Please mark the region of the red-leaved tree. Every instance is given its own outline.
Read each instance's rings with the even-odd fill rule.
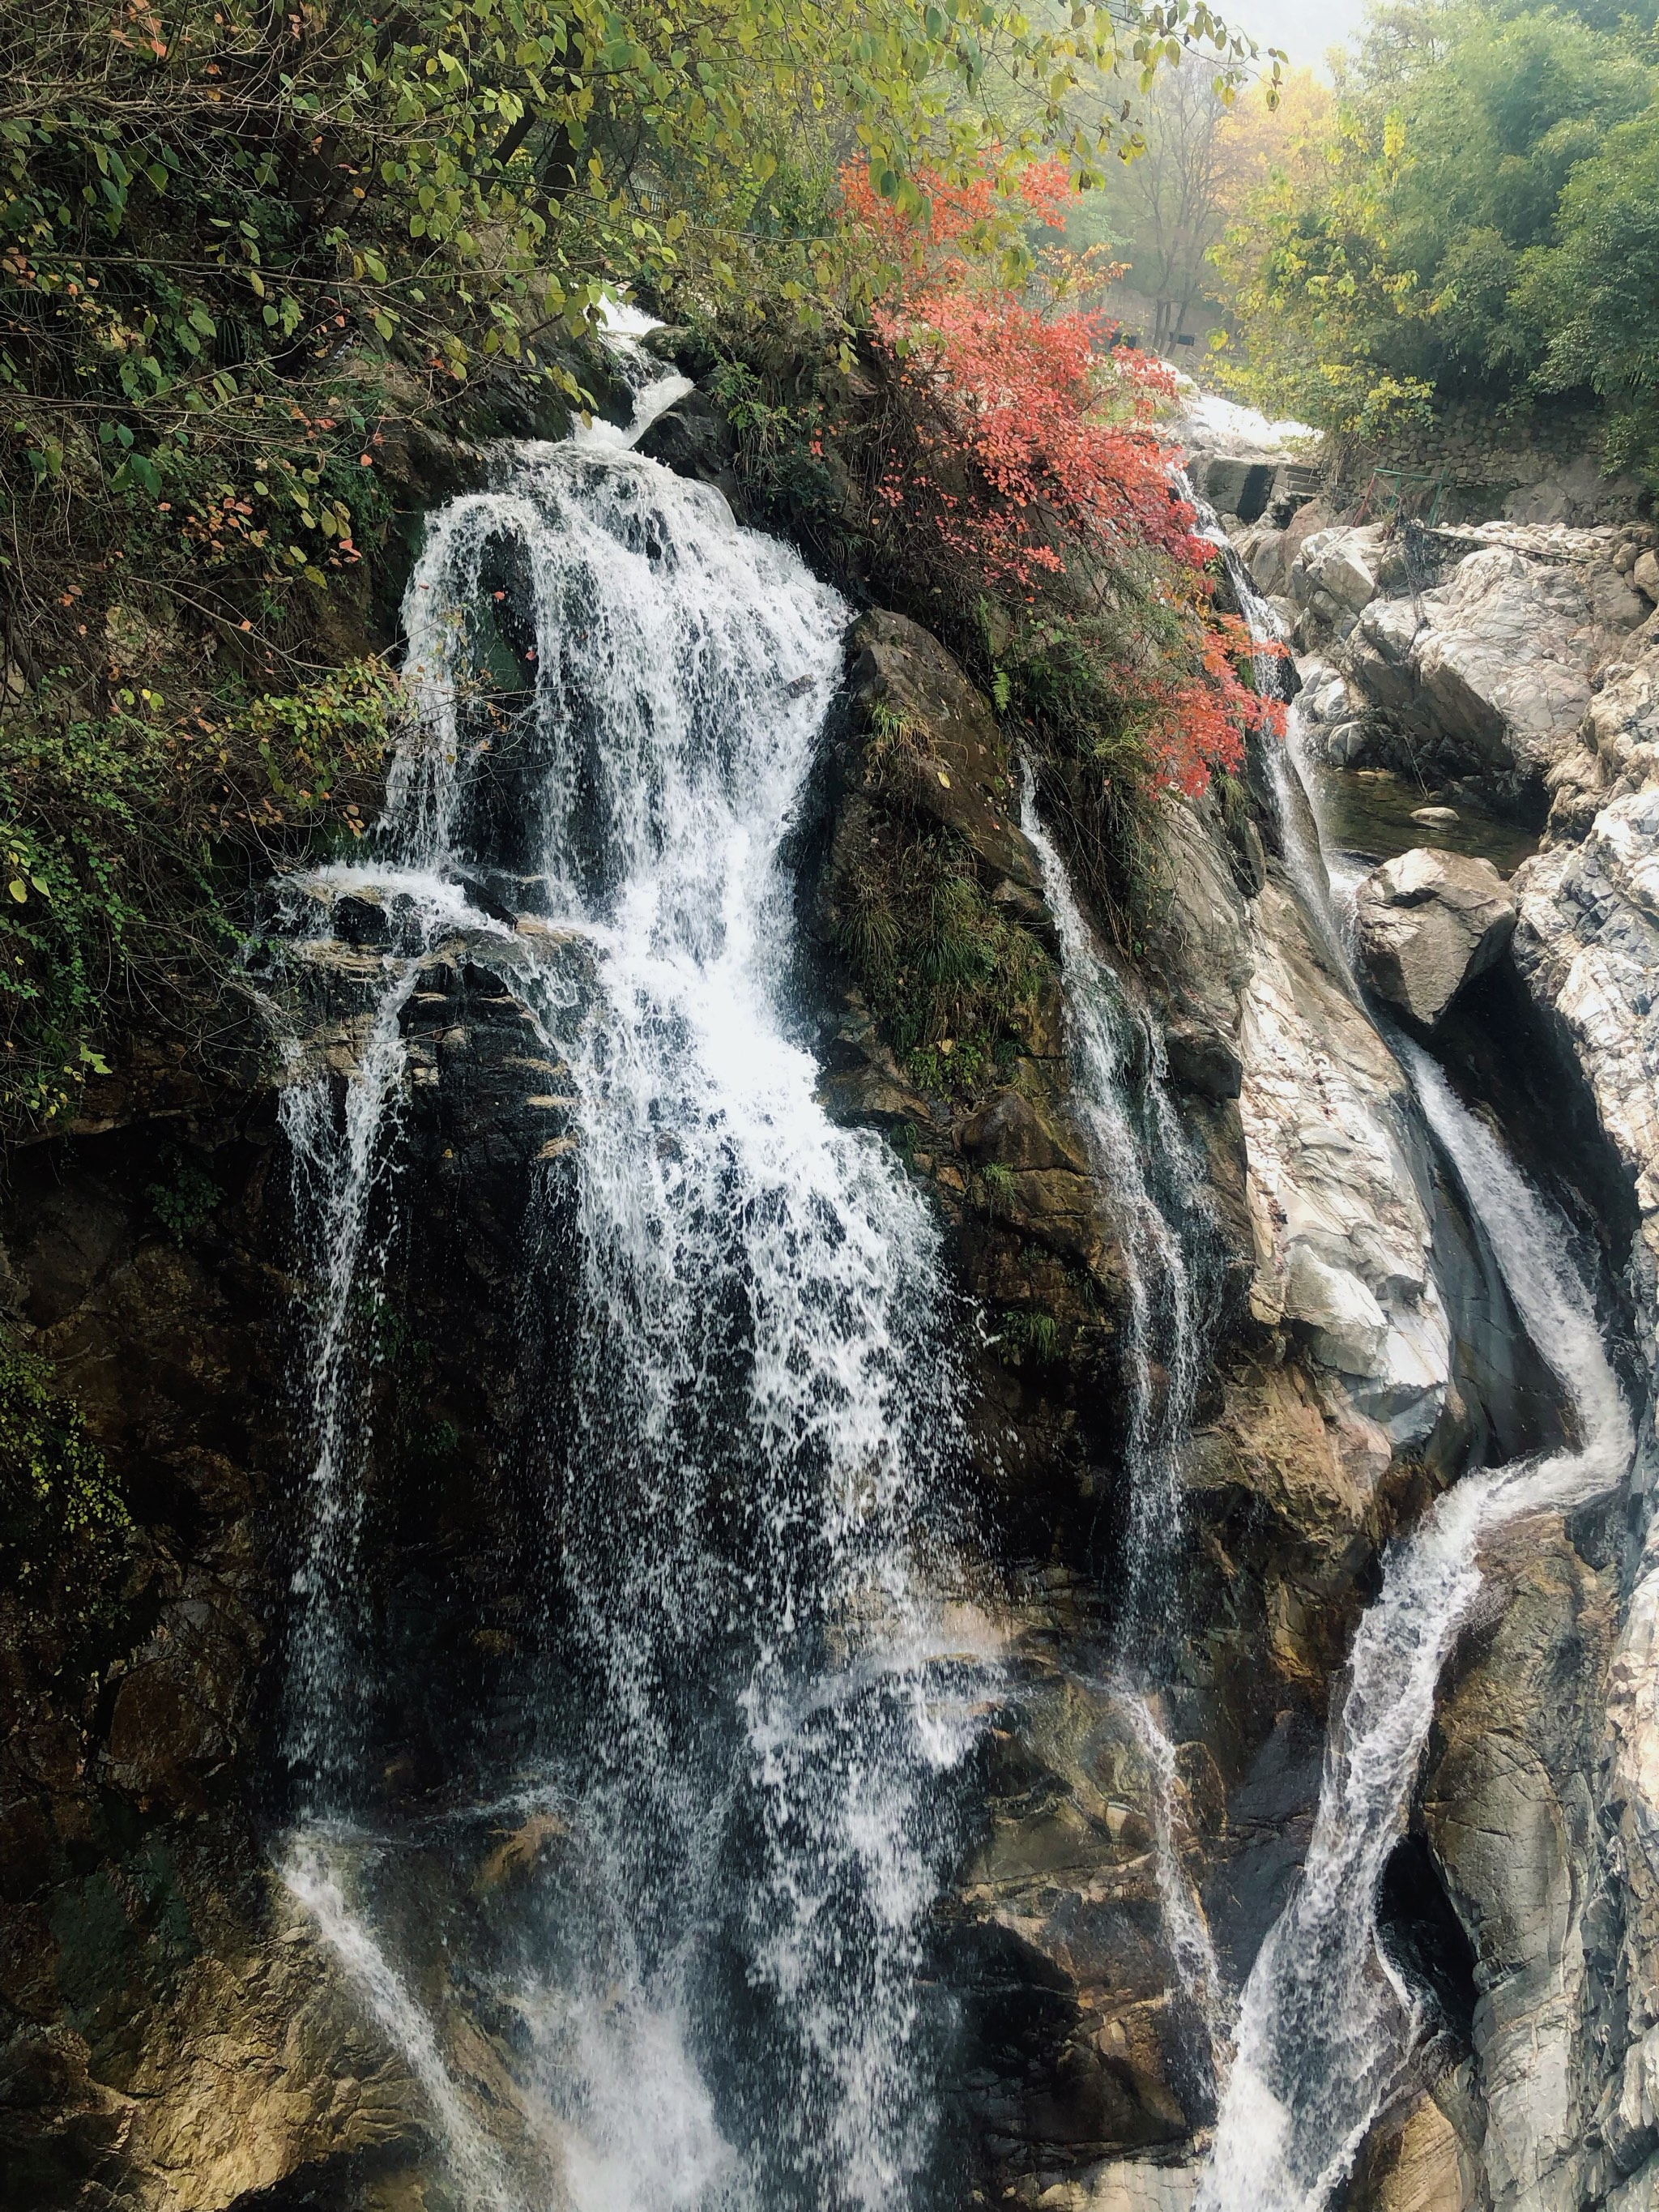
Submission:
[[[1237,770],[1251,730],[1278,731],[1282,711],[1239,676],[1256,650],[1243,624],[1213,608],[1215,546],[1200,534],[1176,477],[1181,455],[1155,427],[1157,404],[1174,395],[1173,374],[1163,362],[1110,343],[1114,332],[1101,313],[1065,304],[1066,283],[1013,289],[1004,270],[988,276],[984,249],[1018,221],[1060,227],[1071,188],[1063,161],[1028,169],[1018,202],[988,179],[931,192],[931,219],[919,223],[877,196],[863,167],[850,167],[842,179],[847,206],[897,273],[888,304],[873,317],[873,336],[899,402],[875,489],[877,499],[913,547],[920,536],[964,595],[988,593],[1020,616],[1038,606],[1072,617],[1113,701],[1115,738],[1133,738],[1152,786],[1200,796],[1215,770]]]

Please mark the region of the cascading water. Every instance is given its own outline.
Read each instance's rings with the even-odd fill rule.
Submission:
[[[1283,744],[1266,748],[1265,764],[1281,834],[1285,872],[1322,950],[1356,999],[1358,995],[1346,936],[1334,912],[1328,858],[1319,830],[1297,702],[1293,698],[1287,702]],[[1183,491],[1197,510],[1201,533],[1218,547],[1239,611],[1261,651],[1253,655],[1258,690],[1283,699],[1285,688],[1281,673],[1286,639],[1277,617],[1251,582],[1216,511],[1196,495],[1182,477]]]
[[[1346,2174],[1370,2126],[1399,2081],[1418,2026],[1413,2001],[1377,1940],[1376,1901],[1385,1863],[1405,1824],[1443,1665],[1481,1583],[1480,1547],[1498,1528],[1528,1512],[1567,1508],[1618,1483],[1633,1449],[1629,1419],[1605,1351],[1592,1300],[1565,1255],[1565,1227],[1529,1188],[1494,1138],[1462,1107],[1427,1055],[1404,1041],[1398,1043],[1425,1114],[1486,1237],[1528,1334],[1561,1381],[1577,1433],[1573,1445],[1542,1458],[1468,1474],[1439,1499],[1418,1530],[1388,1555],[1381,1595],[1362,1620],[1351,1657],[1349,1686],[1332,1741],[1309,1856],[1292,1899],[1265,1943],[1247,1983],[1212,2165],[1199,2195],[1203,2212],[1318,2212]]]
[[[1097,1164],[1123,1231],[1128,1311],[1127,1534],[1113,1654],[1116,1665],[1139,1674],[1153,1665],[1168,1620],[1182,1512],[1182,1488],[1177,1455],[1187,1432],[1204,1351],[1203,1285],[1194,1279],[1206,1224],[1194,1162],[1164,1087],[1158,1042],[1146,1023],[1136,1019],[1092,940],[1059,853],[1040,819],[1028,779],[1022,805],[1022,828],[1039,856],[1046,899],[1060,938],[1070,1054],[1076,1071],[1074,1094]]]
[[[951,1848],[950,1775],[973,1740],[984,1668],[942,1644],[932,1587],[960,1435],[931,1216],[879,1139],[832,1125],[815,1099],[816,1066],[788,1033],[791,888],[780,854],[838,674],[846,609],[785,547],[736,526],[720,496],[635,454],[629,441],[684,381],[641,377],[633,429],[514,450],[495,489],[457,499],[434,518],[405,608],[418,716],[394,777],[379,855],[329,885],[391,905],[414,870],[432,895],[409,907],[340,1115],[322,1081],[295,1086],[287,1115],[325,1287],[312,1352],[317,1446],[313,1548],[296,1586],[289,1735],[301,1816],[286,1870],[428,2097],[466,2203],[544,2203],[550,2187],[582,2212],[683,2208],[886,2208],[921,2185],[931,2148],[936,2027],[921,1996],[926,1915]],[[546,1048],[570,1070],[576,1145],[543,1172],[546,1205],[574,1175],[580,1317],[569,1404],[545,1429],[569,1438],[546,1470],[554,1537],[539,1721],[522,1768],[553,1848],[505,1958],[477,1970],[520,2026],[513,2069],[549,2184],[509,2181],[352,1874],[366,1849],[337,1669],[352,1629],[356,1432],[348,1316],[374,1281],[400,1109],[402,1002],[443,925],[509,933],[472,901],[531,920],[530,947],[578,934],[591,951],[592,988],[574,994],[555,960],[526,971],[524,993]],[[490,607],[511,592],[535,642],[516,647],[532,696],[491,701],[480,681],[501,648]]]
[[[1436,1062],[1407,1039],[1389,1034],[1427,1125],[1460,1184],[1534,1346],[1559,1380],[1574,1436],[1550,1455],[1466,1474],[1386,1557],[1382,1592],[1358,1627],[1342,1708],[1332,1731],[1309,1856],[1291,1899],[1261,1948],[1243,1991],[1213,2151],[1197,2193],[1197,2212],[1322,2212],[1403,2075],[1423,2026],[1419,2007],[1378,1940],[1377,1902],[1387,1859],[1404,1829],[1433,1717],[1439,1674],[1481,1585],[1480,1547],[1498,1528],[1530,1512],[1562,1510],[1615,1486],[1626,1474],[1634,1444],[1626,1406],[1608,1361],[1592,1297],[1567,1255],[1566,1227],[1527,1182],[1491,1132],[1457,1099]],[[1358,999],[1344,929],[1334,906],[1316,789],[1304,782],[1293,724],[1277,774],[1288,870],[1314,927]],[[1238,600],[1257,635],[1273,636],[1275,627],[1228,549]]]
[[[1097,1167],[1121,1225],[1127,1302],[1127,1530],[1109,1651],[1112,1693],[1128,1718],[1147,1766],[1160,1898],[1166,1938],[1184,1990],[1208,2038],[1219,1993],[1218,1960],[1177,1847],[1176,1755],[1153,1704],[1174,1611],[1182,1522],[1182,1447],[1186,1441],[1208,1336],[1208,1267],[1215,1239],[1191,1150],[1164,1086],[1160,1042],[1146,1020],[1136,1018],[1092,939],[1059,852],[1040,818],[1030,776],[1022,792],[1022,829],[1038,855],[1046,898],[1060,940],[1074,1097]]]

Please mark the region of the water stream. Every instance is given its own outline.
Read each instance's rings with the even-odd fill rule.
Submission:
[[[1198,2212],[1322,2212],[1346,2177],[1371,2125],[1402,2083],[1424,2025],[1419,2002],[1378,1940],[1377,1903],[1386,1861],[1404,1829],[1433,1718],[1439,1675],[1482,1583],[1481,1547],[1498,1529],[1530,1513],[1567,1509],[1620,1483],[1634,1449],[1628,1412],[1609,1363],[1591,1291],[1574,1268],[1565,1224],[1528,1182],[1492,1132],[1459,1100],[1433,1059],[1407,1038],[1389,1035],[1425,1121],[1494,1259],[1533,1344],[1560,1382],[1571,1440],[1547,1455],[1466,1474],[1385,1556],[1382,1589],[1357,1630],[1340,1709],[1332,1728],[1309,1856],[1286,1907],[1259,1952],[1240,2000],[1229,2071],[1212,2155],[1197,2194]],[[1350,887],[1330,866],[1315,784],[1303,780],[1293,710],[1284,757],[1276,763],[1287,871],[1313,926],[1358,999],[1337,896]],[[1240,603],[1260,634],[1273,635],[1271,617],[1233,562]]]
[[[371,854],[312,893],[374,900],[399,919],[349,1079],[298,1079],[285,1109],[319,1291],[309,1352],[314,1453],[311,1545],[295,1583],[288,1737],[298,1815],[283,1871],[426,2094],[460,2204],[515,2212],[558,2199],[584,2212],[889,2208],[921,2186],[932,2153],[939,2016],[925,1995],[926,1917],[953,1850],[952,1778],[975,1735],[988,1663],[945,1631],[939,1590],[962,1438],[934,1224],[883,1140],[830,1122],[788,1016],[792,890],[780,853],[839,672],[847,607],[783,545],[737,527],[721,499],[632,451],[654,412],[684,389],[634,349],[635,422],[501,454],[495,485],[434,514],[404,609],[417,706]],[[574,1368],[546,1472],[549,1644],[518,1784],[551,1838],[507,1957],[470,1966],[515,2027],[510,2069],[522,2142],[506,2162],[492,2147],[473,2064],[462,2078],[376,1899],[400,1863],[365,1810],[356,1701],[339,1695],[343,1664],[373,1668],[354,1591],[363,1370],[351,1318],[374,1294],[394,1204],[404,1060],[399,1021],[421,959],[447,930],[513,932],[502,912],[539,926],[523,989],[544,1047],[568,1069],[577,1144],[540,1173],[541,1205],[572,1206],[578,1233]],[[517,691],[487,688],[502,662],[502,600],[516,620]],[[556,948],[574,936],[587,948],[591,985],[576,989]]]
[[[1495,1138],[1455,1098],[1437,1066],[1414,1045],[1398,1043],[1428,1122],[1486,1237],[1528,1334],[1562,1383],[1575,1433],[1571,1445],[1544,1457],[1469,1474],[1442,1496],[1412,1535],[1389,1550],[1381,1595],[1362,1620],[1350,1660],[1347,1691],[1331,1740],[1310,1853],[1293,1897],[1259,1954],[1241,2001],[1235,2057],[1200,2206],[1218,2212],[1317,2212],[1346,2175],[1370,2124],[1401,2081],[1419,2022],[1415,2001],[1377,1939],[1376,1902],[1386,1859],[1403,1830],[1444,1662],[1481,1583],[1480,1547],[1497,1529],[1529,1512],[1566,1509],[1617,1484],[1627,1469],[1633,1438],[1620,1388],[1608,1364],[1593,1301],[1568,1258],[1565,1225],[1528,1186]]]
[[[1207,1345],[1209,1285],[1205,1276],[1215,1239],[1194,1156],[1166,1089],[1160,1039],[1151,1021],[1128,1002],[1122,986],[1097,948],[1054,842],[1041,821],[1028,778],[1022,802],[1021,828],[1038,854],[1047,901],[1060,940],[1074,1097],[1095,1164],[1121,1231],[1128,1310],[1126,1342],[1128,1401],[1124,1446],[1127,1526],[1116,1595],[1112,1657],[1117,1669],[1139,1679],[1156,1678],[1178,1573],[1182,1494],[1178,1455],[1185,1441]]]

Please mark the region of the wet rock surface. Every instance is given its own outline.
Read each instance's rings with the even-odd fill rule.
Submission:
[[[278,1270],[273,1130],[258,1110],[243,1122],[134,1124],[112,1135],[35,1150],[15,1163],[4,1216],[9,1295],[35,1347],[73,1380],[93,1437],[123,1483],[136,1522],[115,1589],[79,1626],[69,1589],[21,1589],[4,1597],[0,1859],[5,1930],[0,1954],[0,2159],[9,2203],[221,2208],[308,2164],[417,2141],[424,2130],[405,2073],[362,2020],[308,1925],[273,1881],[252,1813],[263,1665],[270,1655],[277,1595],[263,1523],[286,1452],[285,1398],[272,1325],[288,1287]],[[167,1169],[205,1210],[176,1238],[163,1224]]]
[[[976,1438],[1006,1695],[985,1751],[982,1825],[939,1918],[935,1956],[964,2022],[954,2094],[983,2196],[1056,2212],[1190,2212],[1215,2089],[1163,1906],[1159,1822],[1235,1988],[1285,1901],[1308,1844],[1333,1691],[1382,1546],[1481,1445],[1543,1431],[1532,1373],[1503,1370],[1515,1319],[1420,1139],[1401,1073],[1299,907],[1280,860],[1209,802],[1179,817],[1168,908],[1124,978],[1168,1031],[1170,1088],[1206,1178],[1219,1257],[1210,1369],[1183,1462],[1185,1632],[1163,1713],[1174,1771],[1161,1778],[1110,1664],[1122,1447],[1123,1224],[1078,1115],[1042,869],[1020,826],[1013,758],[989,703],[926,631],[880,613],[860,623],[802,870],[824,1091],[837,1113],[887,1131],[938,1202],[960,1288],[987,1319],[963,1338],[982,1407]],[[295,1511],[277,1316],[294,1291],[270,1100],[221,1125],[173,1115],[38,1152],[7,1200],[10,1297],[126,1476],[140,1526],[117,1613],[76,1650],[12,1614],[0,1872],[4,1898],[4,2149],[29,2204],[193,2212],[441,2203],[430,2107],[270,1866],[269,1705]],[[1350,2212],[1562,2212],[1650,2202],[1659,2143],[1659,1586],[1608,1516],[1519,1523],[1455,1664],[1412,1827],[1471,1951],[1471,2006],[1364,2148]],[[439,1697],[376,1699],[364,1723],[387,1807],[407,1814],[509,1746],[537,1636],[524,1573],[547,1506],[522,1478],[537,1362],[568,1358],[557,1285],[575,1231],[559,1200],[574,1148],[568,1072],[537,1021],[550,989],[575,1008],[592,974],[584,946],[536,923],[457,931],[424,950],[403,1014],[400,1172],[419,1200],[390,1282],[366,1535],[379,1636]],[[1659,1137],[1650,994],[1658,963],[1652,654],[1584,676],[1571,744],[1551,754],[1556,811],[1547,849],[1517,878],[1519,970],[1577,1054],[1639,1206],[1638,1294],[1659,1258]],[[1030,941],[1035,981],[988,1075],[954,1083],[940,1036],[902,1051],[843,965],[848,885],[866,856],[941,837],[966,856],[978,892]],[[1431,875],[1394,863],[1376,927],[1441,930],[1445,941],[1395,949],[1406,1011],[1432,1025],[1514,926],[1495,871],[1437,853]],[[342,1079],[358,1061],[398,915],[319,893],[295,1069]],[[1354,532],[1304,562],[1348,635],[1399,647],[1404,712],[1429,690],[1417,634],[1388,623],[1390,549]],[[487,1917],[559,1832],[518,1817],[479,1839],[477,1895],[433,1908]],[[161,1146],[181,1139],[221,1194],[206,1221],[175,1238],[146,1196]],[[468,2095],[509,2107],[505,2028],[470,2044]],[[1474,633],[1524,576],[1492,562],[1447,609]],[[1322,679],[1350,722],[1388,708],[1352,653]],[[1505,732],[1483,760],[1525,767],[1517,700],[1486,690]],[[1625,609],[1572,574],[1602,649]],[[525,1282],[533,1267],[544,1320],[526,1352]],[[896,766],[870,749],[897,721],[910,737]],[[1572,636],[1553,668],[1591,665]],[[423,1963],[440,2008],[447,1968]]]
[[[116,1592],[80,1625],[61,1592],[7,1595],[0,1791],[0,2162],[7,2203],[204,2212],[269,2201],[358,2204],[432,2159],[430,2105],[272,1863],[283,1810],[268,1798],[295,1491],[289,1169],[267,1094],[220,1121],[132,1118],[110,1134],[36,1148],[15,1163],[3,1218],[7,1300],[34,1349],[70,1384],[135,1520]],[[510,1481],[522,1364],[517,1314],[532,1178],[559,1176],[567,1101],[514,987],[529,965],[567,956],[534,936],[459,937],[432,950],[408,1002],[404,1167],[428,1200],[382,1323],[396,1356],[379,1370],[375,1484],[366,1510],[379,1638],[420,1649],[419,1679],[448,1686],[404,1707],[355,1689],[389,1805],[458,1772],[487,1741],[522,1634],[525,1525]],[[331,915],[304,961],[310,1026],[292,1068],[343,1079],[363,1047],[389,918],[377,911]]]

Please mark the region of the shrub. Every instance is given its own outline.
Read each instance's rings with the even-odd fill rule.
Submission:
[[[125,1506],[77,1407],[57,1392],[49,1364],[9,1340],[0,1338],[0,1573],[27,1599],[61,1573],[70,1581],[84,1611],[97,1610],[119,1565],[131,1525]]]
[[[46,685],[0,729],[0,1131],[42,1127],[70,1109],[89,1076],[106,1073],[135,1032],[208,1055],[232,1050],[242,1035],[237,1004],[226,1002],[224,976],[246,927],[242,896],[283,855],[318,834],[354,842],[374,803],[396,686],[382,665],[368,661],[334,672],[292,693],[208,702],[212,709],[168,720],[164,696],[146,688],[118,688],[113,714],[82,718]]]

